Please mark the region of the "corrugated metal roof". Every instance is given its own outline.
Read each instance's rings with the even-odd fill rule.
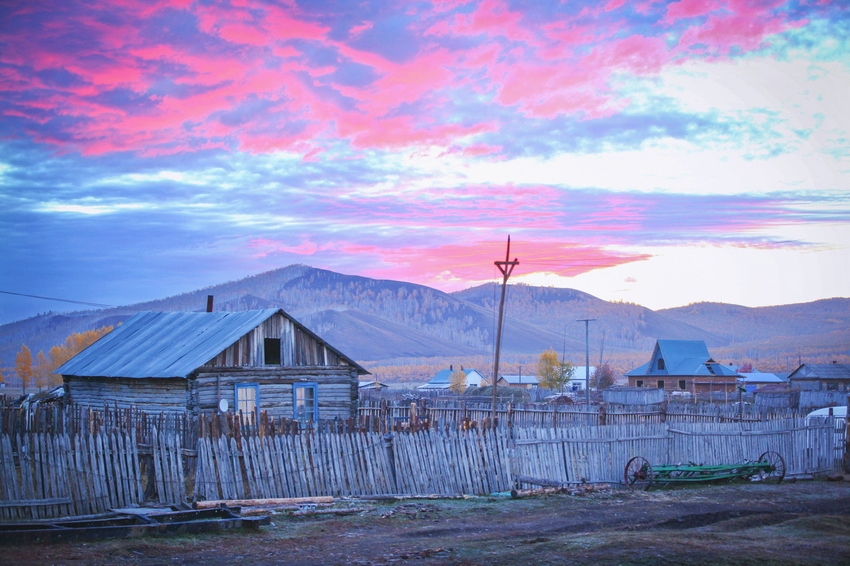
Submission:
[[[743,377],[739,380],[746,384],[755,383],[786,383],[787,380],[772,373],[750,372],[752,373],[744,373],[738,374]]]
[[[706,345],[704,341],[670,340],[657,340],[650,361],[626,373],[625,376],[712,376],[736,376],[737,374],[734,370],[716,362],[711,358]],[[656,361],[660,356],[664,361],[664,369],[658,371]]]
[[[533,375],[527,375],[501,375],[500,379],[504,379],[507,383],[511,384],[524,385],[528,384],[535,385],[539,383],[537,377]]]
[[[658,340],[657,344],[668,367],[676,367],[677,361],[690,358],[698,358],[704,361],[710,358],[710,354],[704,341],[700,340],[693,341],[689,340]]]
[[[322,340],[280,308],[237,312],[139,312],[56,370],[58,374],[85,377],[163,378],[186,377],[276,313],[280,313],[317,340]],[[335,353],[362,373],[368,372],[335,349],[324,343]]]
[[[818,364],[804,363],[788,377],[796,379],[798,378],[819,379],[836,379],[845,380],[850,379],[850,364]]]
[[[633,376],[644,376],[648,374],[649,366],[651,362],[647,362],[624,374],[626,377]]]

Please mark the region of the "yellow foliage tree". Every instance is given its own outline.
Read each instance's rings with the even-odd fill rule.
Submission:
[[[42,350],[40,350],[36,356],[33,368],[33,383],[39,390],[47,386],[48,382],[48,376],[50,372],[47,359]]]
[[[456,393],[461,394],[465,391],[467,386],[466,375],[465,371],[460,369],[452,372],[450,378],[450,390]]]
[[[16,357],[15,364],[15,369],[21,382],[23,393],[26,393],[26,387],[30,385],[33,376],[32,357],[30,350],[26,345],[22,345],[21,349]]]
[[[113,330],[113,325],[108,326],[104,326],[99,329],[89,331],[81,333],[73,333],[66,338],[64,345],[58,345],[51,348],[48,355],[47,371],[48,375],[48,383],[52,386],[62,383],[61,375],[53,373],[56,369],[93,343]]]
[[[539,383],[541,387],[552,390],[562,390],[564,385],[571,379],[575,370],[569,362],[559,361],[557,354],[551,347],[541,354],[538,360],[537,370]]]
[[[63,382],[60,375],[53,373],[54,370],[64,363],[67,359],[63,360],[64,353],[60,346],[53,346],[50,350],[48,356],[48,366],[49,370],[48,377],[48,383],[50,388]]]

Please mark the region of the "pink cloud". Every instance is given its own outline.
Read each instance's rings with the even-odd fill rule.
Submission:
[[[420,282],[445,290],[454,290],[467,287],[470,281],[485,281],[494,279],[496,274],[493,262],[505,260],[505,241],[481,241],[472,243],[453,244],[424,248],[409,247],[377,250],[384,263],[389,265],[384,267],[364,270],[364,275]],[[599,247],[582,245],[566,242],[540,240],[528,241],[518,239],[511,242],[511,260],[518,259],[519,263],[512,275],[524,275],[543,272],[569,277],[595,270],[650,259],[647,254],[627,254],[612,252]]]
[[[502,125],[495,117],[515,112],[537,119],[571,115],[586,119],[608,116],[629,104],[608,86],[614,74],[652,75],[698,48],[716,57],[758,48],[766,36],[803,23],[788,20],[780,0],[711,2],[643,3],[639,9],[665,17],[666,26],[629,25],[627,9],[605,14],[626,4],[614,0],[581,14],[558,14],[542,25],[520,9],[497,0],[436,2],[432,9],[416,7],[416,21],[404,28],[415,48],[396,58],[385,47],[355,41],[380,29],[375,21],[359,22],[344,34],[335,34],[311,8],[246,0],[221,4],[121,1],[58,5],[56,15],[45,15],[31,28],[8,26],[1,32],[0,72],[7,97],[4,116],[24,117],[33,139],[89,154],[128,149],[148,153],[189,151],[202,147],[236,147],[250,151],[298,150],[310,161],[337,139],[358,149],[417,149],[434,145],[474,157],[498,150],[498,145],[485,146],[475,136],[499,131]],[[682,31],[678,47],[668,47],[669,28],[700,15],[708,18]],[[254,99],[269,103],[263,116],[233,116]],[[473,100],[477,106],[463,116],[448,115],[454,103]],[[170,21],[195,23],[199,31],[172,33]],[[39,13],[23,2],[7,12],[10,17]],[[74,79],[56,83],[57,73],[72,75]],[[48,122],[62,131],[44,131]]]
[[[470,281],[485,281],[493,279],[496,273],[493,262],[505,258],[505,241],[479,241],[428,247],[407,246],[388,248],[336,240],[320,246],[308,241],[296,246],[275,240],[255,239],[248,244],[256,259],[283,253],[311,256],[313,262],[333,263],[333,257],[356,255],[367,267],[360,269],[358,273],[370,277],[405,280],[429,285],[448,291],[467,287]],[[571,277],[590,271],[650,259],[647,254],[627,254],[606,250],[601,247],[554,241],[527,241],[519,239],[512,242],[510,259],[520,259],[513,275],[524,275],[543,272]]]
[[[731,15],[729,16],[711,16],[702,28],[691,27],[681,36],[680,45],[684,47],[688,47],[698,44],[703,44],[708,46],[710,52],[717,54],[727,54],[733,46],[748,51],[759,47],[766,35],[778,33],[788,26],[777,19],[759,20],[739,15]]]
[[[617,9],[621,7],[625,2],[625,0],[611,0],[606,4],[605,9],[605,11],[612,11]]]
[[[679,0],[681,1],[669,4],[664,21],[671,24],[680,19],[698,17],[718,10],[720,6],[717,2],[702,0]]]

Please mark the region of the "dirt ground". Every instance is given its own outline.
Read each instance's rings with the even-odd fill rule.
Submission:
[[[802,481],[775,485],[740,483],[635,492],[613,490],[583,495],[558,494],[511,500],[499,497],[458,500],[410,500],[390,502],[337,501],[332,508],[371,507],[354,515],[297,517],[285,512],[272,516],[273,524],[255,533],[242,531],[219,534],[52,544],[37,547],[14,545],[0,549],[0,564],[126,564],[130,565],[223,564],[346,564],[372,566],[407,563],[428,565],[447,564],[475,565],[528,564],[676,564],[807,564],[850,564],[850,482]]]

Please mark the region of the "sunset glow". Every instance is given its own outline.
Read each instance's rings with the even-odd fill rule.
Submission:
[[[523,3],[495,0],[339,3],[254,0],[199,2],[37,1],[6,4],[0,11],[0,232],[3,244],[0,290],[119,305],[158,298],[297,263],[376,278],[406,280],[451,291],[498,279],[493,261],[504,258],[506,237],[511,234],[516,281],[577,288],[608,300],[627,300],[659,309],[708,299],[754,306],[850,295],[850,16],[846,2],[760,0]],[[0,299],[0,325],[64,305]]]

